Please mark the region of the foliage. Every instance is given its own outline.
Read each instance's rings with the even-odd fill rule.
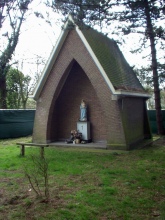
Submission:
[[[122,34],[127,35],[131,33],[137,33],[141,34],[144,38],[148,36],[147,31],[146,22],[143,21],[146,20],[145,9],[147,1],[148,3],[148,9],[152,18],[152,22],[154,23],[154,36],[158,39],[164,39],[164,29],[163,25],[159,21],[164,20],[164,14],[165,6],[163,2],[156,0],[135,1],[133,0],[117,0],[112,1],[88,0],[83,1],[81,0],[73,0],[67,1],[63,0],[51,1],[47,0],[47,6],[51,7],[54,11],[61,12],[65,18],[70,14],[74,17],[75,20],[79,22],[84,22],[93,25],[97,24],[105,27],[110,28],[115,21],[119,21],[119,23],[116,23],[115,29],[113,28],[114,34]]]
[[[151,86],[149,87],[153,88],[153,79],[152,70],[151,66],[146,66],[148,67],[134,68],[134,70],[136,73],[136,74],[143,86]],[[165,76],[165,64],[158,63],[157,69],[158,71],[158,79],[160,87],[160,88],[164,88]]]
[[[26,158],[19,157],[20,150],[14,143],[21,140],[13,141],[13,145],[9,140],[1,140],[0,143],[1,152],[0,157],[1,164],[0,183],[1,188],[0,213],[0,219],[28,219],[32,220],[39,219],[93,219],[97,220],[104,219],[152,219],[156,218],[165,219],[164,207],[165,189],[164,185],[165,149],[165,140],[162,139],[149,148],[127,152],[90,149],[71,149],[50,147],[45,149],[46,157],[49,161],[49,176],[50,201],[47,205],[45,201],[36,199],[36,197],[22,171],[22,164],[28,163],[31,170],[34,165],[28,157],[32,154],[38,155],[39,149],[34,147],[28,147],[26,150]]]
[[[31,92],[32,87],[30,85],[31,77],[29,76],[24,76],[23,73],[16,69],[12,68],[10,68],[6,75],[7,93],[7,108],[13,109],[17,109],[21,108],[26,109],[26,105],[29,95]]]
[[[2,36],[6,38],[6,42],[5,42],[4,46],[1,45],[2,48],[0,52],[0,108],[5,108],[7,107],[6,102],[7,91],[6,90],[6,75],[10,67],[10,63],[13,54],[17,45],[20,33],[20,30],[23,22],[25,18],[25,15],[28,10],[28,6],[32,0],[16,0],[8,1],[10,0],[5,0],[0,3],[0,24],[1,28],[5,23],[5,25],[10,27],[7,32],[2,34]]]
[[[144,87],[147,92],[151,97],[147,100],[147,109],[151,110],[155,110],[154,99],[154,92],[152,87],[150,86],[146,86]],[[162,88],[160,92],[161,104],[163,111],[165,108],[165,90]]]
[[[26,108],[29,109],[36,109],[36,101],[32,98],[29,97],[26,104]]]
[[[147,92],[151,95],[151,97],[147,102],[148,109],[155,109],[154,98],[153,81],[152,71],[151,67],[143,67],[139,69],[134,69],[141,83],[144,87]],[[162,109],[165,109],[165,93],[164,88],[165,90],[164,82],[165,76],[164,72],[165,70],[165,66],[162,64],[158,63],[158,73],[159,77],[160,93],[161,105]]]
[[[97,0],[93,1],[94,0],[84,0],[86,1],[80,0],[72,0],[68,1],[62,0],[58,0],[56,1],[47,1],[47,6],[52,7],[54,11],[60,12],[58,11],[62,12],[62,13],[64,17],[68,16],[68,14],[71,14],[77,21],[82,22],[82,20],[86,20],[87,23],[91,22],[95,19],[98,19],[100,13],[99,9],[101,9],[100,5],[101,1]],[[105,3],[108,1],[102,1],[102,4],[101,4],[105,11],[106,11],[106,5],[108,10],[108,4],[110,3]]]

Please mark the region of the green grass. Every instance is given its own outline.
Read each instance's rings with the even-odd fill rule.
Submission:
[[[49,164],[50,203],[44,202],[35,197],[34,191],[30,189],[30,185],[24,174],[23,167],[26,163],[30,167],[33,165],[29,158],[31,154],[39,154],[39,149],[34,147],[27,147],[25,157],[20,157],[20,148],[16,147],[16,142],[20,142],[19,140],[0,140],[0,220],[43,220],[47,219],[58,220],[102,220],[115,219],[128,220],[137,219],[135,220],[165,219],[165,143],[145,149],[123,152],[114,153],[114,151],[104,150],[87,150],[59,148],[45,148],[45,155]],[[27,138],[22,140],[28,142],[31,138]]]

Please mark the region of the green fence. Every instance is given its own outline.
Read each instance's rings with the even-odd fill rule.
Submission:
[[[6,138],[10,138],[25,137],[25,136],[32,135],[33,129],[34,120],[35,110],[0,110],[0,139]]]
[[[157,130],[156,117],[156,111],[154,110],[148,110],[148,114],[151,128],[151,130],[153,134],[157,134]],[[164,126],[165,128],[165,110],[162,110],[162,113]]]

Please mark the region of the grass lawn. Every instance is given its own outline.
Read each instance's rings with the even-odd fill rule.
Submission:
[[[34,166],[30,158],[31,154],[39,155],[39,149],[34,147],[26,147],[26,155],[24,158],[19,156],[21,150],[16,146],[16,142],[24,141],[29,142],[31,137],[27,138],[8,140],[0,140],[0,220],[43,220],[47,219],[54,220],[105,220],[116,219],[120,220],[139,219],[144,220],[161,219],[165,219],[165,140],[146,149],[122,152],[117,152],[106,150],[87,150],[59,148],[50,147],[45,149],[45,156],[49,165],[49,183],[50,199],[49,201],[37,198],[35,192],[33,191],[29,182],[25,177],[24,166],[31,168]]]

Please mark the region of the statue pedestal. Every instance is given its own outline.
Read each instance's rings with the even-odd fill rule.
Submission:
[[[90,133],[90,122],[88,121],[82,122],[84,121],[80,121],[78,122],[77,123],[77,129],[81,134],[82,132],[82,139],[89,142],[91,140]]]

